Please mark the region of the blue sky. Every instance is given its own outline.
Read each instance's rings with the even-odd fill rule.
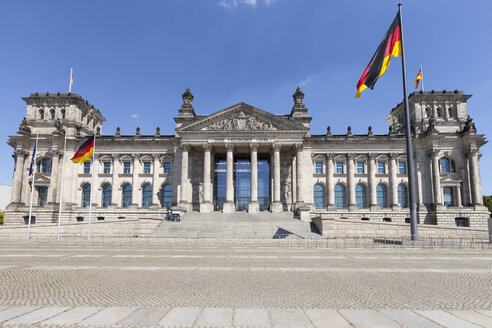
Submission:
[[[292,106],[292,95],[299,84],[306,95],[304,101],[314,119],[311,126],[314,134],[325,133],[328,124],[334,133],[344,133],[350,124],[354,133],[367,133],[367,125],[372,125],[375,133],[386,133],[389,127],[383,117],[402,99],[400,59],[394,59],[387,72],[377,83],[375,90],[364,91],[360,100],[354,99],[356,83],[397,12],[397,1],[384,0],[372,1],[351,0],[339,1],[315,0],[236,0],[54,1],[37,1],[3,1],[0,5],[0,105],[3,123],[0,133],[0,150],[6,159],[0,165],[0,184],[11,184],[13,166],[12,149],[6,144],[8,136],[16,133],[18,125],[25,115],[26,104],[19,98],[35,92],[67,92],[70,67],[74,68],[75,83],[72,91],[81,95],[100,110],[108,120],[103,127],[103,133],[112,134],[119,125],[123,134],[132,134],[139,125],[143,134],[153,134],[157,125],[163,134],[174,134],[174,118],[181,103],[181,93],[189,86],[195,97],[194,107],[197,114],[208,114],[242,101],[276,114],[288,114]],[[492,22],[489,18],[492,7],[492,1],[411,0],[403,2],[403,11],[408,80],[410,91],[419,66],[424,65],[425,90],[462,90],[474,96],[468,102],[469,114],[474,118],[479,132],[492,136],[490,103],[492,86],[490,62]],[[492,156],[489,144],[482,148],[481,170],[484,194],[492,194]]]

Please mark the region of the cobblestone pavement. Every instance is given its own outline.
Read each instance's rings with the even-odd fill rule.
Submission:
[[[148,326],[183,327],[481,327],[492,327],[492,251],[466,250],[386,249],[290,249],[283,248],[263,249],[148,249],[77,248],[73,249],[0,249],[0,325],[7,327],[29,327],[33,326],[54,327],[125,327]]]

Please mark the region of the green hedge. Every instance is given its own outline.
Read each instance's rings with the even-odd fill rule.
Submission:
[[[0,212],[0,225],[4,225],[3,224],[4,213],[2,212]]]
[[[490,212],[492,212],[492,196],[483,196],[484,205],[487,207]],[[492,218],[492,213],[491,216]]]

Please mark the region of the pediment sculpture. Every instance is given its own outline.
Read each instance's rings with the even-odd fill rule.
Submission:
[[[257,116],[250,115],[241,111],[237,113],[228,117],[223,120],[214,123],[210,125],[205,128],[207,130],[277,130],[271,122],[265,122],[258,120]]]

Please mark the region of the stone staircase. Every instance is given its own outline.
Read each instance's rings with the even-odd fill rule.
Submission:
[[[263,212],[252,214],[245,212],[239,212],[231,214],[226,214],[219,212],[210,213],[188,212],[181,218],[181,222],[174,222],[164,221],[153,231],[152,235],[162,235],[217,236],[221,235],[239,237],[249,237],[253,236],[266,237],[277,235],[283,235],[283,237],[310,237],[319,236],[318,232],[312,223],[308,222],[302,222],[290,212],[277,213]]]

